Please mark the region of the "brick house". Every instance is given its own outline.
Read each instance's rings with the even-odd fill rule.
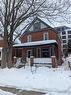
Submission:
[[[33,56],[34,58],[34,62],[37,63],[47,63],[52,64],[52,56],[55,56],[57,63],[57,65],[60,61],[61,57],[61,43],[57,33],[54,29],[55,28],[53,28],[46,23],[41,19],[37,17],[36,17],[29,26],[26,30],[22,35],[20,38],[21,42],[21,44],[15,44],[13,50],[14,48],[13,55],[13,56],[22,57],[26,58],[28,64],[30,61],[30,57]]]

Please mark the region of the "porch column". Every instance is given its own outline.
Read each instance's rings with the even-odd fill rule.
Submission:
[[[40,58],[41,56],[41,48],[36,48],[36,58]]]
[[[36,48],[32,48],[32,55],[30,55],[36,57]]]

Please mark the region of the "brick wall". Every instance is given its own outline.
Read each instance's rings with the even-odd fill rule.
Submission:
[[[47,30],[37,31],[39,32],[34,32],[24,35],[21,37],[21,41],[22,43],[27,42],[27,36],[30,35],[32,36],[32,41],[39,41],[43,40],[43,34],[44,32],[48,32],[48,39],[55,40],[57,40],[57,36],[56,32],[55,32],[51,30],[45,29]]]

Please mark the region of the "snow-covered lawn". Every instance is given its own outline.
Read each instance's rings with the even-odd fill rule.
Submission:
[[[67,65],[67,61],[65,61],[65,62],[61,67],[57,68],[53,69],[55,68],[41,67],[37,68],[35,72],[35,68],[33,68],[33,72],[32,74],[31,69],[30,67],[26,67],[24,70],[24,68],[18,69],[14,68],[10,69],[6,68],[4,69],[0,69],[0,86],[12,86],[18,88],[20,88],[26,90],[31,90],[44,92],[48,93],[45,95],[71,95],[71,72],[67,66],[66,63]],[[70,56],[69,59],[66,60],[71,60]]]

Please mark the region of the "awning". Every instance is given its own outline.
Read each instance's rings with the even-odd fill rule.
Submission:
[[[18,44],[13,45],[13,47],[25,47],[34,46],[38,46],[51,44],[57,43],[57,41],[55,40],[45,40],[43,41],[37,41],[24,43]]]

